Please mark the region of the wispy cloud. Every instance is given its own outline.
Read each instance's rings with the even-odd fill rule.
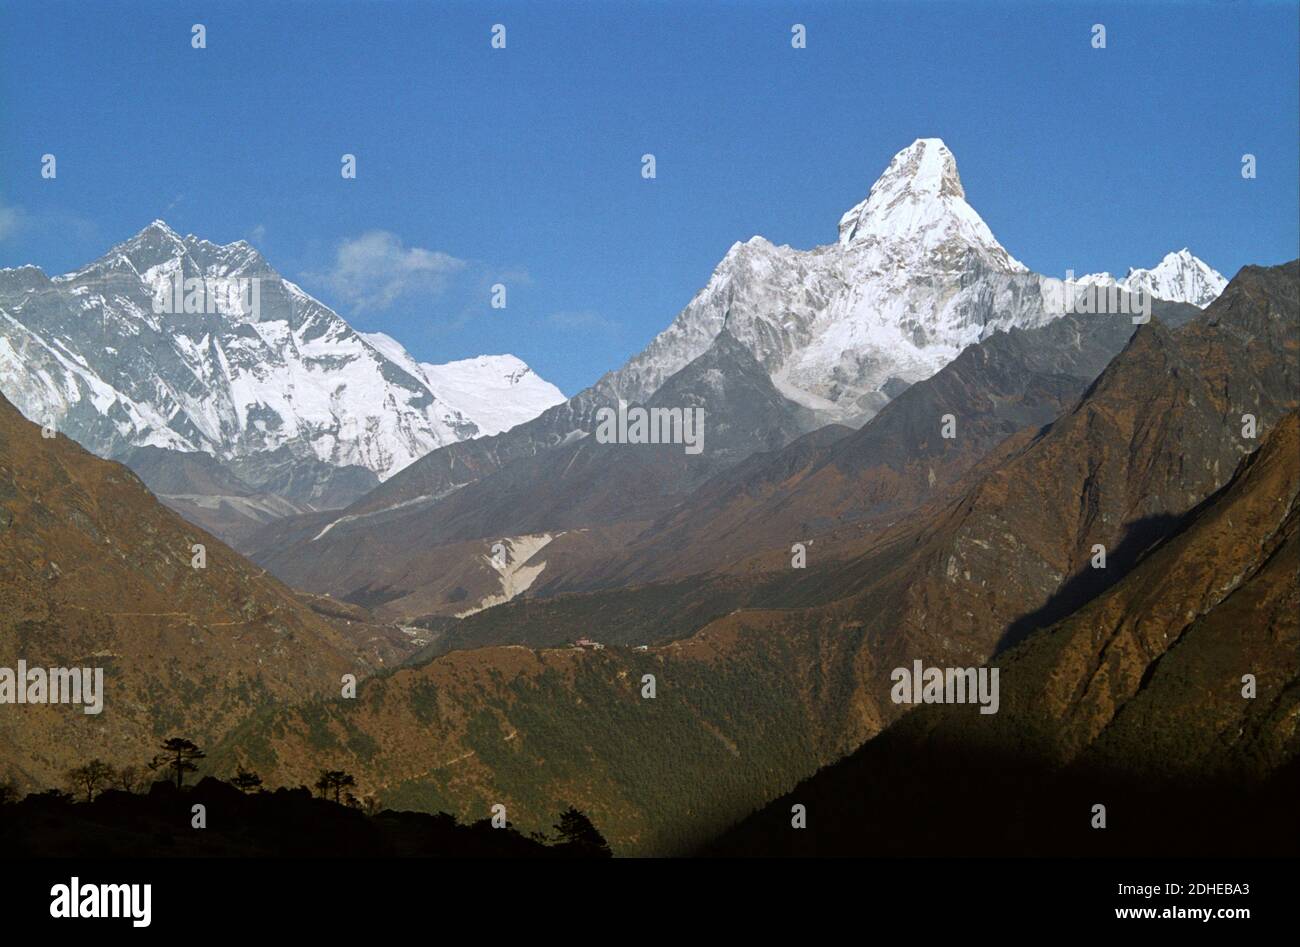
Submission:
[[[44,209],[33,212],[19,206],[6,204],[0,199],[0,242],[8,241],[20,235],[29,240],[35,236],[44,236],[55,234],[61,237],[70,237],[94,243],[102,239],[98,226],[89,219],[56,209]]]
[[[451,277],[466,268],[467,262],[440,251],[406,246],[394,233],[376,230],[342,241],[336,250],[333,264],[329,271],[314,276],[335,291],[354,311],[382,310],[405,298],[416,296],[433,297],[442,293]]]
[[[18,208],[8,206],[0,203],[0,241],[5,240],[17,233],[22,223],[22,214]]]

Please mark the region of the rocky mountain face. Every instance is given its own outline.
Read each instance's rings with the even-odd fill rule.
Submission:
[[[209,453],[256,489],[308,507],[346,503],[432,449],[486,433],[495,433],[564,399],[513,357],[491,357],[443,366],[420,365],[390,337],[357,333],[338,315],[278,274],[254,248],[242,241],[222,246],[191,236],[182,237],[158,220],[79,271],[51,279],[34,266],[0,271],[0,389],[32,420],[55,427],[102,456],[122,456],[139,447]]]
[[[288,501],[278,492],[254,489],[210,455],[201,451],[184,451],[149,446],[133,448],[119,459],[137,475],[162,503],[226,543],[237,545],[262,526],[286,516],[306,514],[311,508]],[[340,477],[333,476],[314,480],[314,488],[308,492],[316,495],[326,483],[333,489],[316,499],[327,508],[335,493],[347,481]],[[291,469],[302,467],[302,462],[290,465]],[[363,474],[370,473],[359,468],[352,468]]]
[[[490,564],[491,545],[506,541],[539,557],[531,565],[540,572],[549,556],[582,546],[592,555],[605,555],[607,544],[626,540],[629,530],[661,513],[697,485],[756,450],[781,447],[814,425],[813,412],[781,396],[746,347],[724,330],[707,351],[668,380],[642,407],[650,411],[702,411],[698,452],[683,444],[602,443],[598,433],[585,434],[553,449],[525,457],[447,493],[407,498],[373,510],[373,495],[327,520],[317,517],[276,522],[248,540],[257,561],[298,587],[384,608],[390,614],[412,617],[438,611],[457,614],[484,598],[481,594],[469,602],[451,593],[473,589],[493,596],[501,591],[501,567]]]
[[[293,592],[157,502],[135,475],[119,464],[98,459],[61,434],[49,437],[0,397],[0,668],[98,667],[103,669],[103,712],[88,716],[77,704],[6,704],[0,714],[0,776],[30,790],[59,785],[64,770],[96,756],[120,764],[141,764],[154,754],[158,741],[179,731],[201,742],[216,741],[268,701],[294,701],[310,694],[339,694],[341,674],[364,674],[401,659],[410,650],[399,631],[372,624],[328,620],[302,603]],[[199,467],[189,477],[222,476]]]
[[[1243,460],[1229,483],[1188,516],[1181,529],[1147,553],[1128,574],[1073,614],[990,662],[999,668],[999,712],[982,715],[969,705],[922,705],[855,753],[817,774],[724,834],[709,850],[724,855],[945,854],[1110,854],[1271,852],[1294,855],[1300,828],[1293,802],[1300,778],[1300,696],[1300,415],[1286,415],[1258,451]],[[806,806],[807,830],[790,831],[790,813],[794,804]],[[1091,828],[1097,803],[1106,807],[1107,828]]]

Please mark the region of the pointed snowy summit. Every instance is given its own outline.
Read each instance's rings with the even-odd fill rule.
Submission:
[[[1130,269],[1122,284],[1131,291],[1144,290],[1157,298],[1170,301],[1191,303],[1203,309],[1221,294],[1228,281],[1222,274],[1195,256],[1186,248],[1168,254],[1152,269]]]
[[[940,138],[921,138],[897,153],[872,187],[867,198],[842,215],[839,224],[839,245],[847,249],[862,248],[882,252],[885,262],[895,265],[956,262],[956,258],[972,250],[993,268],[1008,272],[1027,272],[1027,268],[1003,249],[983,220],[968,203],[953,154]]]
[[[824,420],[859,424],[886,403],[899,382],[911,383],[930,376],[971,344],[1010,327],[1031,328],[1052,319],[1039,277],[1008,253],[968,202],[953,154],[939,138],[920,138],[896,154],[863,201],[841,216],[838,242],[804,251],[756,236],[732,245],[708,281],[664,331],[611,377],[609,385],[628,401],[647,399],[665,380],[705,352],[724,328],[767,370],[774,386],[787,398],[820,413]]]
[[[1130,292],[1144,292],[1164,301],[1188,303],[1204,309],[1220,295],[1228,282],[1218,271],[1191,253],[1188,248],[1169,253],[1153,268],[1130,268],[1123,279],[1117,279],[1107,272],[1089,274],[1072,280],[1079,285],[1115,285]]]
[[[143,236],[151,231],[156,231],[166,235],[179,238],[181,236],[161,218],[156,218],[140,231],[137,237]]]

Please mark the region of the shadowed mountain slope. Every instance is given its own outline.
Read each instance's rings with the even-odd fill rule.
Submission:
[[[139,476],[160,501],[189,521],[201,527],[228,544],[238,544],[264,525],[282,517],[304,514],[307,508],[296,505],[276,494],[256,490],[209,454],[197,451],[185,452],[160,447],[139,447],[118,459]],[[345,476],[341,473],[331,479],[336,482]]]
[[[1300,416],[1287,415],[1259,451],[1242,461],[1230,483],[1191,514],[1177,533],[1146,554],[1129,574],[1074,614],[991,662],[1000,671],[1000,709],[990,716],[969,705],[936,704],[919,707],[844,761],[827,768],[723,835],[709,850],[716,854],[1065,854],[1292,853],[1300,846],[1300,821],[1294,808],[1300,743]],[[792,830],[789,816],[795,804],[806,806],[808,829]],[[1107,829],[1090,828],[1096,803],[1106,806]],[[1246,692],[1247,674],[1257,690]]]

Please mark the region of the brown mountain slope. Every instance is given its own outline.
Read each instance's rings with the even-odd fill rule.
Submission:
[[[850,557],[783,573],[783,608],[733,611],[687,639],[641,652],[489,648],[445,654],[427,664],[369,680],[360,700],[291,708],[252,719],[222,751],[291,782],[320,764],[348,768],[401,804],[478,816],[493,800],[506,803],[516,824],[533,829],[566,799],[588,811],[619,852],[674,852],[751,806],[755,791],[794,781],[852,751],[900,716],[903,709],[890,700],[890,671],[918,659],[936,666],[979,666],[1027,615],[1032,629],[1068,596],[1103,591],[1103,585],[1078,580],[1095,542],[1112,551],[1104,575],[1115,578],[1231,476],[1248,444],[1215,407],[1215,398],[1170,332],[1157,323],[1140,330],[1075,407],[1041,432],[1021,431],[969,472],[947,499],[871,538]],[[565,598],[569,634],[603,638],[602,629],[575,596]],[[653,701],[639,696],[643,673],[655,673],[659,690]]]
[[[549,830],[557,801],[583,809],[620,854],[684,853],[830,759],[817,734],[826,728],[826,707],[846,704],[853,669],[848,657],[859,642],[852,634],[823,642],[777,630],[740,639],[723,630],[642,652],[611,647],[606,650],[486,648],[451,653],[422,667],[366,679],[356,701],[325,700],[266,709],[230,735],[215,757],[218,767],[251,766],[275,784],[309,783],[322,768],[345,768],[389,807],[449,812],[466,821],[483,818],[493,804],[505,804],[510,821],[525,832]],[[656,696],[643,697],[647,673],[655,677]]]
[[[1180,344],[1202,373],[1219,409],[1234,423],[1240,424],[1242,414],[1249,412],[1261,418],[1274,418],[1294,404],[1300,382],[1300,260],[1274,267],[1244,266],[1203,315],[1178,333]]]
[[[1285,852],[1300,849],[1300,825],[1294,805],[1300,748],[1300,415],[1287,415],[1260,450],[1243,461],[1229,484],[1192,514],[1178,533],[1145,555],[1129,575],[1067,619],[998,657],[1001,708],[990,716],[969,705],[936,704],[919,707],[847,759],[828,768],[726,833],[711,850],[718,854],[1085,853],[1195,854]],[[789,815],[794,804],[806,806],[808,829],[792,830]],[[1094,804],[1107,806],[1108,829],[1090,828]],[[1256,678],[1256,695],[1244,695],[1243,674]]]
[[[316,693],[338,693],[340,676],[400,659],[403,653],[391,630],[327,620],[299,601],[290,590],[157,502],[134,474],[116,463],[100,460],[61,435],[50,439],[0,397],[0,667],[14,669],[21,658],[30,667],[103,667],[103,713],[89,716],[77,705],[0,704],[0,778],[11,778],[27,789],[57,785],[63,770],[95,756],[121,764],[147,761],[160,737],[182,734],[202,742],[216,740],[266,700],[294,701]],[[206,546],[206,567],[193,568],[194,544]]]

